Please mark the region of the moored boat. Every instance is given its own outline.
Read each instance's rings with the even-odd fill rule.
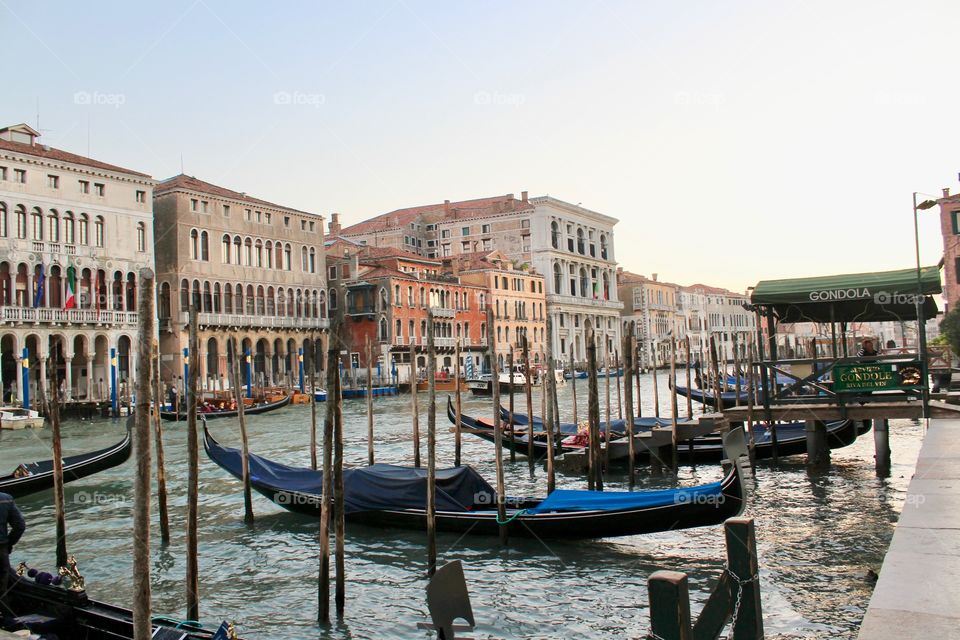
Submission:
[[[89,453],[64,457],[63,462],[64,483],[70,482],[122,464],[130,457],[132,447],[129,427],[123,440],[113,446]],[[0,477],[0,492],[8,493],[16,498],[38,492],[53,487],[53,460],[44,460],[20,465],[9,475]]]
[[[42,428],[44,424],[44,419],[37,411],[18,407],[0,407],[0,429],[7,429],[11,430],[27,428]]]
[[[268,399],[262,402],[243,406],[245,415],[252,415],[265,413],[286,406],[291,402],[292,394],[288,394],[276,400]],[[198,409],[198,415],[202,415],[205,419],[215,419],[233,417],[238,416],[238,410],[235,408],[218,408],[208,404]],[[187,419],[187,415],[185,411],[176,412],[172,411],[161,411],[160,414],[165,420],[172,421],[178,420],[183,421]]]
[[[507,520],[499,521],[496,492],[473,468],[464,466],[437,471],[436,530],[498,537],[501,527],[507,527],[509,535],[565,539],[599,538],[647,533],[719,524],[743,511],[744,499],[739,460],[733,460],[721,481],[687,488],[636,492],[557,490],[544,499],[506,497]],[[426,526],[426,470],[381,464],[343,470],[345,516],[348,521],[389,529],[402,528],[424,530]],[[322,500],[322,473],[313,469],[290,467],[250,453],[248,457],[252,487],[262,495],[288,510],[319,517]],[[220,445],[205,427],[204,446],[209,458],[237,479],[242,478],[242,455],[239,450]],[[742,433],[735,429],[729,435],[742,440]]]

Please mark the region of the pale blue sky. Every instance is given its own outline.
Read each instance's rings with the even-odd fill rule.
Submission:
[[[35,122],[38,100],[45,143],[81,153],[95,157],[164,178],[179,172],[182,153],[186,173],[272,201],[324,214],[339,210],[347,224],[399,207],[513,192],[545,193],[618,217],[616,248],[622,267],[686,284],[699,281],[740,290],[762,278],[909,267],[914,264],[911,191],[960,190],[957,119],[960,2],[415,2],[411,0],[321,3],[172,0],[156,4],[0,0],[0,33],[5,59],[0,123]],[[920,228],[923,262],[936,263],[942,247],[935,213],[927,212]]]

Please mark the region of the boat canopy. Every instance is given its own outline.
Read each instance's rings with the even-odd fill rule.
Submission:
[[[939,270],[936,265],[921,268],[919,275],[916,269],[761,281],[755,286],[751,296],[751,303],[773,311],[780,322],[855,322],[916,319],[916,295],[923,295],[923,314],[925,318],[936,317],[937,305],[931,296],[942,293]]]
[[[712,483],[689,488],[633,492],[604,492],[584,490],[555,490],[535,507],[526,509],[527,513],[535,514],[539,513],[581,511],[605,511],[700,503],[705,503],[711,499],[722,500],[723,495],[721,482]]]
[[[427,479],[427,470],[378,463],[371,466],[344,470],[344,495],[345,513],[376,510],[407,509],[426,509]],[[478,504],[488,508],[495,504],[496,492],[471,466],[463,466],[436,470],[436,510],[459,512],[471,510]]]

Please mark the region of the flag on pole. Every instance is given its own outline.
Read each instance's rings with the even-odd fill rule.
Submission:
[[[75,295],[76,293],[76,276],[75,269],[72,265],[68,265],[66,272],[66,298],[64,304],[64,309],[72,309],[77,307]]]
[[[36,292],[33,304],[34,309],[40,307],[44,299],[45,277],[44,268],[41,264],[40,272],[37,281]]]

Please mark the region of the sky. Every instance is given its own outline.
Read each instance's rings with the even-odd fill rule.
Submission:
[[[340,212],[345,225],[402,207],[512,193],[547,194],[616,217],[615,252],[624,269],[683,284],[699,282],[741,291],[763,279],[914,267],[912,192],[924,199],[959,190],[957,44],[960,2],[811,1],[759,2],[476,1],[254,2],[167,0],[162,3],[0,1],[0,36],[6,59],[0,102],[0,124],[39,123],[44,143],[163,178],[183,172],[273,202],[318,213]],[[923,264],[936,264],[943,252],[935,208],[920,215],[920,251]]]

